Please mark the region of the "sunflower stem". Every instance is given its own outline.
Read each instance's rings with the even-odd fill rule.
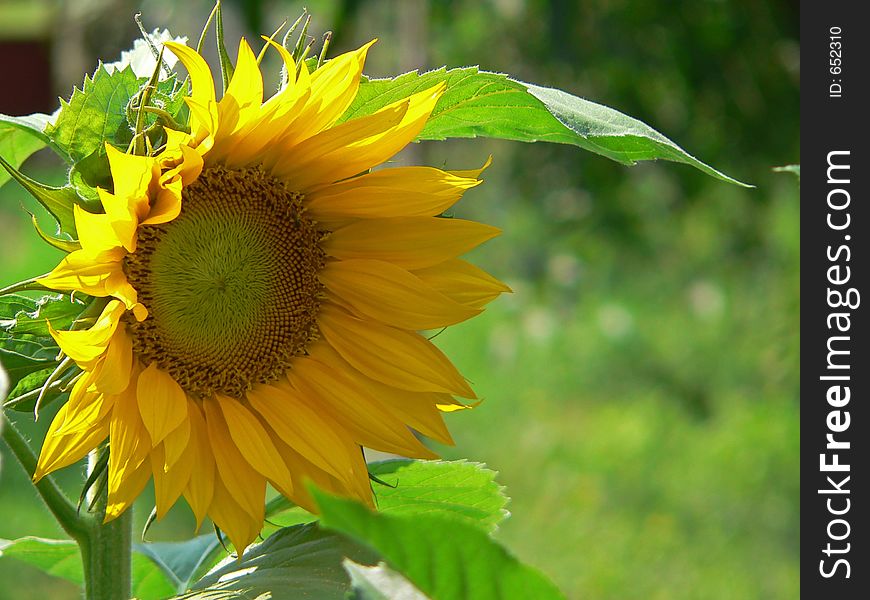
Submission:
[[[106,523],[104,519],[107,502],[107,486],[101,486],[96,493],[87,539],[79,543],[84,567],[85,583],[85,599],[90,600],[125,600],[131,597],[132,511],[132,507],[115,519]],[[99,463],[96,453],[91,453],[88,466],[89,474]]]
[[[57,485],[51,476],[45,476],[36,483],[35,487],[39,495],[65,532],[81,545],[87,538],[89,534],[90,526],[88,519],[79,515],[75,507]],[[27,442],[25,438],[12,422],[6,419],[5,425],[2,429],[2,438],[26,472],[31,478],[36,469],[37,459]]]

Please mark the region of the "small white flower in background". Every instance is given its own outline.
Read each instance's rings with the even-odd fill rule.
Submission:
[[[630,311],[621,305],[613,303],[601,306],[597,313],[597,318],[599,329],[606,337],[613,339],[620,339],[625,337],[633,331],[634,327],[634,319]]]
[[[116,69],[122,70],[129,64],[137,77],[151,77],[156,65],[156,58],[150,46],[145,40],[140,38],[135,41],[132,49],[121,52],[121,60],[103,65],[110,74]],[[158,28],[149,34],[149,38],[158,51],[164,42],[171,41],[186,44],[188,38],[185,36],[173,37],[167,28],[162,30]],[[177,61],[177,57],[169,51],[163,54],[163,61],[172,69]],[[168,75],[165,71],[161,69],[160,80],[166,79]]]

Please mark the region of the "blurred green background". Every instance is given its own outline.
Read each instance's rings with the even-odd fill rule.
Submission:
[[[436,338],[485,400],[479,408],[447,417],[458,445],[441,449],[445,457],[481,461],[500,471],[513,515],[497,534],[520,558],[544,570],[571,598],[644,599],[791,599],[799,597],[799,180],[770,168],[799,161],[799,60],[797,3],[780,0],[593,0],[581,3],[564,0],[310,0],[314,31],[335,30],[333,55],[379,36],[366,72],[382,76],[412,69],[473,64],[593,99],[646,121],[702,160],[758,187],[748,190],[717,182],[690,168],[665,162],[627,168],[570,147],[473,140],[422,144],[405,153],[403,161],[468,169],[495,155],[484,185],[469,193],[454,214],[495,224],[505,231],[472,258],[511,285],[516,293],[496,301],[481,317],[447,330]],[[64,3],[0,0],[0,42],[34,41],[45,52],[52,93],[65,96],[100,59],[111,61],[137,37],[131,14],[141,9],[146,27],[168,26],[174,34],[196,38],[211,2],[92,0]],[[12,184],[0,188],[0,286],[51,269],[59,256],[36,239],[22,206],[31,206],[24,193]],[[61,534],[5,451],[0,486],[0,538]],[[78,598],[75,587],[8,560],[0,560],[0,600]],[[225,1],[228,38],[272,31],[279,22],[299,15],[298,3]],[[152,540],[190,536],[191,519],[183,506],[151,531]],[[60,180],[64,175],[48,156],[37,156],[24,166],[29,174]],[[76,494],[81,470],[70,467],[61,479]],[[27,428],[38,443],[50,416]],[[146,497],[139,511],[139,522],[150,509]]]

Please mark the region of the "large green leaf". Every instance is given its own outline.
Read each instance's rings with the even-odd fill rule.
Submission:
[[[31,334],[49,337],[48,322],[55,330],[68,329],[87,306],[84,302],[71,300],[69,295],[49,294],[37,299],[17,294],[11,294],[0,298],[0,328],[18,334]]]
[[[70,540],[56,540],[32,537],[26,537],[14,541],[0,540],[0,557],[11,557],[27,563],[49,574],[62,578],[80,586],[84,584],[82,561],[77,544]],[[175,593],[174,587],[158,568],[145,556],[134,553],[132,559],[132,590],[135,597],[140,600],[159,600]]]
[[[8,385],[13,391],[20,381],[30,374],[56,366],[56,357],[60,349],[55,345],[47,344],[44,339],[29,335],[13,336],[4,331],[0,330],[0,363],[5,371],[9,380]]]
[[[489,531],[493,530],[510,514],[505,508],[508,501],[503,487],[494,481],[497,473],[480,464],[464,461],[417,461],[402,459],[371,463],[368,471],[387,485],[374,483],[377,506],[381,512],[393,514],[447,514],[462,518]]]
[[[376,550],[391,567],[406,577],[421,591],[435,600],[463,600],[471,597],[477,600],[525,600],[529,599],[544,600],[564,598],[559,592],[541,573],[521,563],[483,531],[463,520],[436,514],[403,515],[376,513],[356,502],[331,496],[314,489],[315,499],[322,512],[321,519],[323,526],[340,532]]]
[[[407,514],[447,514],[461,518],[488,531],[494,530],[509,514],[505,507],[508,501],[502,486],[494,481],[497,473],[480,464],[463,461],[417,461],[405,459],[399,459],[369,463],[368,470],[378,481],[374,481],[372,487],[378,509],[384,513]],[[274,525],[286,526],[313,521],[317,517],[292,504],[281,496],[267,503],[267,520]]]
[[[527,142],[543,141],[574,145],[628,165],[641,160],[663,159],[688,164],[715,178],[734,184],[744,185],[695,158],[660,133],[640,121],[613,109],[578,97],[557,89],[547,88],[514,80],[505,75],[481,71],[474,67],[449,69],[443,68],[422,74],[411,72],[392,79],[372,79],[361,82],[357,97],[341,119],[345,120],[371,114],[389,104],[445,81],[448,88],[438,102],[424,128],[418,136],[419,140],[439,140],[449,138],[489,137]]]
[[[368,549],[352,542],[343,536],[322,530],[315,524],[305,524],[279,530],[260,544],[249,549],[240,560],[228,558],[224,565],[214,570],[194,585],[193,591],[178,597],[188,600],[199,600],[223,598],[241,598],[253,600],[265,595],[272,600],[294,600],[300,598],[315,598],[319,600],[343,600],[350,587],[349,578],[341,564],[345,558],[368,564],[377,562],[377,557]]]
[[[346,559],[343,564],[351,579],[353,600],[428,600],[428,598],[400,574],[395,572],[383,563],[373,566],[362,565]]]
[[[181,542],[155,542],[134,544],[134,551],[147,557],[160,569],[168,580],[174,585],[176,594],[188,590],[195,579],[205,573],[223,551],[217,536],[213,534],[206,534]]]
[[[104,152],[103,147],[106,141],[120,148],[125,148],[132,138],[132,131],[128,123],[126,111],[128,102],[139,90],[141,82],[130,67],[110,73],[100,64],[93,76],[86,76],[82,89],[75,88],[69,101],[62,101],[62,107],[55,124],[47,126],[45,133],[66,154],[71,162],[75,163],[96,152]]]
[[[36,299],[16,294],[10,294],[0,297],[0,363],[7,373],[12,397],[17,398],[40,387],[57,365],[58,347],[48,330],[49,321],[55,329],[67,329],[88,305],[78,301],[71,301],[68,295],[52,294]],[[28,411],[32,409],[37,395],[31,393],[24,402],[10,401],[11,409]],[[54,389],[45,399],[46,403],[60,397],[61,389]]]
[[[75,542],[70,540],[58,540],[33,537],[26,537],[16,540],[0,540],[0,557],[7,557],[14,558],[32,565],[47,573],[67,580],[78,585],[84,585],[82,563],[78,548]]]
[[[48,115],[38,113],[22,117],[13,117],[0,114],[0,156],[14,168],[18,169],[28,157],[48,144],[48,139],[43,131],[49,119]],[[10,174],[4,169],[0,169],[0,187],[10,180]]]

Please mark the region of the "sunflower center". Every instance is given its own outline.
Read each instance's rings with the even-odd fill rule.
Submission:
[[[316,334],[316,318],[322,287],[317,276],[326,258],[319,244],[323,234],[304,213],[301,196],[258,168],[236,170],[214,167],[204,170],[195,182],[183,189],[181,215],[166,224],[139,227],[136,252],[125,258],[125,274],[150,314],[144,321],[127,320],[135,353],[145,365],[155,362],[195,398],[220,393],[239,398],[255,384],[273,381],[286,372],[293,357],[302,353]]]

